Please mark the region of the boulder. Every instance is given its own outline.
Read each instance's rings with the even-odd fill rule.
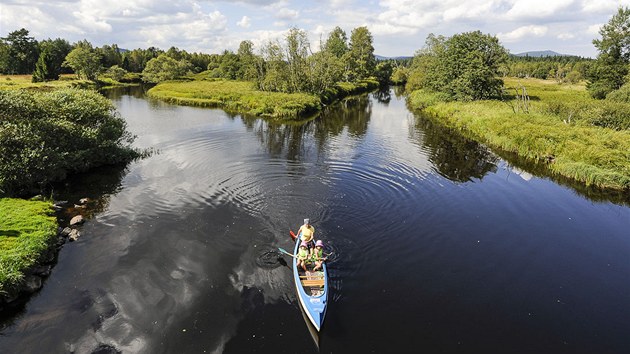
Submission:
[[[72,229],[68,227],[64,227],[59,233],[60,236],[66,237],[71,233]]]
[[[76,241],[80,236],[80,234],[78,230],[74,229],[72,229],[68,237],[70,241]]]
[[[25,292],[29,293],[33,293],[40,289],[42,286],[42,280],[39,276],[33,275],[26,277],[24,282],[23,289]]]
[[[89,198],[83,198],[79,200],[80,205],[81,204],[85,204],[89,202]]]
[[[42,276],[46,277],[50,275],[51,269],[51,265],[41,265],[43,266],[39,266],[33,269],[32,273],[35,275]]]
[[[71,219],[70,224],[71,226],[81,224],[84,222],[84,219],[82,215],[76,215]]]

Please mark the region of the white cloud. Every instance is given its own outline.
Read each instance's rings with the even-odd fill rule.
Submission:
[[[561,33],[557,35],[557,38],[561,40],[569,40],[575,38],[575,35],[571,33]]]
[[[630,5],[630,1],[626,0],[582,0],[582,11],[587,14],[598,14],[611,15],[616,12],[617,8],[620,6],[626,6]]]
[[[598,23],[600,24],[595,24],[588,26],[588,28],[586,30],[586,34],[593,36],[599,36],[599,31],[604,24],[602,23]]]
[[[237,22],[237,25],[240,27],[244,28],[248,28],[251,26],[251,22],[249,17],[247,16],[243,16],[241,20]]]
[[[297,19],[299,15],[298,11],[287,8],[282,8],[276,13],[276,17],[283,20],[293,20]]]
[[[518,20],[537,19],[564,15],[564,12],[577,2],[574,0],[530,0],[526,1],[516,1],[513,6],[506,14],[509,19],[514,20]]]
[[[547,26],[530,25],[520,27],[510,32],[506,33],[500,33],[496,35],[502,40],[500,41],[507,42],[514,42],[522,39],[528,37],[541,37],[545,36],[548,30]]]

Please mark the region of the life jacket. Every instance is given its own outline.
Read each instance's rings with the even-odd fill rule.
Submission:
[[[315,250],[313,254],[313,260],[319,260],[323,259],[323,248],[318,250],[315,247]]]
[[[308,257],[309,253],[308,249],[303,249],[305,248],[300,247],[298,251],[298,259],[302,260],[306,260]]]

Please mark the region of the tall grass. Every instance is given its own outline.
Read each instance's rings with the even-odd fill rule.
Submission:
[[[378,88],[378,81],[370,79],[363,80],[358,82],[342,82],[329,89],[320,97],[312,94],[302,93],[287,93],[260,91],[256,89],[254,83],[250,82],[209,78],[206,73],[200,73],[193,78],[186,80],[172,81],[161,83],[149,90],[148,96],[175,104],[221,108],[228,111],[266,117],[288,119],[297,119],[316,112],[322,109],[323,104],[329,104],[341,98],[360,93],[371,91]]]
[[[47,202],[37,201],[29,201],[20,199],[2,198],[0,202],[0,246],[0,294],[6,294],[15,288],[22,280],[25,272],[36,263],[41,256],[50,246],[56,235],[57,223],[52,211],[51,204]]]
[[[256,90],[251,82],[223,80],[208,81],[203,80],[194,81],[173,81],[161,83],[149,90],[148,96],[175,104],[208,107],[216,107],[229,111],[276,118],[291,118],[318,111],[321,104],[319,98],[313,95],[298,93],[290,94],[286,93],[266,92]]]
[[[410,95],[409,102],[412,108],[425,109],[447,125],[464,133],[493,147],[516,153],[520,156],[546,164],[551,172],[582,182],[589,186],[622,190],[630,190],[630,131],[617,128],[613,129],[597,125],[584,113],[580,119],[575,113],[571,116],[561,109],[557,112],[549,108],[559,104],[576,109],[598,109],[600,102],[596,102],[588,97],[583,85],[560,85],[541,80],[513,80],[506,80],[506,86],[521,84],[526,87],[531,99],[531,105],[528,113],[522,111],[514,112],[510,103],[492,100],[463,103],[459,102],[445,102],[421,91],[415,91]]]

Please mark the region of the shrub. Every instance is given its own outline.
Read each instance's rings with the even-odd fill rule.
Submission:
[[[0,91],[0,189],[9,194],[17,194],[29,191],[48,182],[65,178],[67,173],[83,171],[97,166],[127,161],[138,156],[138,152],[130,148],[133,138],[126,130],[126,122],[116,113],[112,102],[95,92],[75,89],[64,89],[50,92],[38,92],[22,90],[12,90]]]

